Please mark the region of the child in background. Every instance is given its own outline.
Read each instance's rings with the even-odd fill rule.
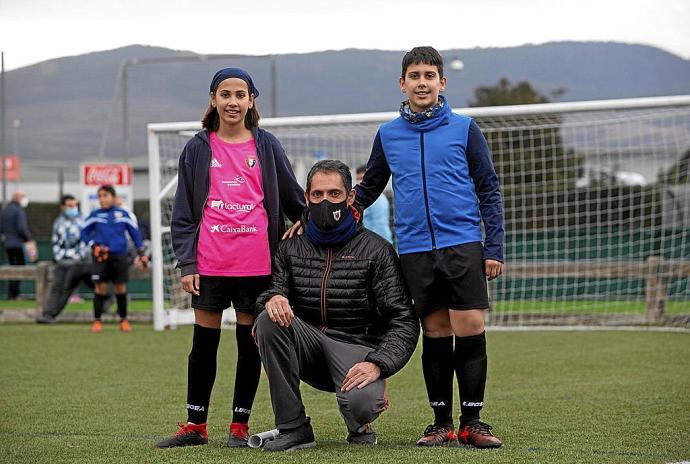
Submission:
[[[148,263],[148,257],[144,255],[144,251],[142,239],[136,224],[126,210],[115,206],[116,191],[112,185],[103,185],[98,190],[98,197],[101,208],[92,211],[85,222],[81,234],[81,240],[91,247],[93,256],[92,279],[94,283],[94,321],[91,327],[92,333],[98,333],[102,331],[101,317],[105,303],[108,298],[108,282],[113,283],[120,320],[119,327],[122,332],[131,332],[131,326],[127,319],[127,285],[129,274],[128,246],[127,233],[131,238],[137,248],[138,256],[134,264],[145,269]]]

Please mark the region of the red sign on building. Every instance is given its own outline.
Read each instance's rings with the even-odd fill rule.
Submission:
[[[114,186],[131,185],[132,181],[132,167],[128,164],[82,164],[82,177],[84,185],[93,185],[97,186],[110,184]]]
[[[20,157],[16,155],[8,155],[4,157],[4,172],[8,181],[16,181],[20,179],[20,168],[21,164],[20,161]],[[0,170],[0,179],[2,179],[2,170]]]

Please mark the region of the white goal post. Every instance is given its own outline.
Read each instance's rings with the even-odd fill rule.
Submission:
[[[690,327],[690,95],[663,97],[460,109],[455,111],[475,118],[489,142],[504,195],[506,224],[506,274],[491,283],[492,306],[486,317],[489,324],[507,326],[560,325],[657,325]],[[199,121],[148,124],[154,318],[155,331],[193,321],[188,298],[181,290],[170,239],[170,215],[176,186],[178,158],[185,143],[200,127]],[[307,169],[319,158],[341,159],[353,169],[366,163],[378,125],[398,117],[398,113],[381,113],[271,118],[261,120],[261,126],[273,132],[284,146],[300,183],[304,182]],[[226,311],[229,322],[233,311]]]

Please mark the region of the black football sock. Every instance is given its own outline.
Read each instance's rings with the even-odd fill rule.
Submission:
[[[188,382],[187,405],[188,422],[199,424],[205,423],[207,420],[210,397],[216,375],[216,366],[217,352],[222,329],[208,328],[195,324],[192,347],[188,360]]]
[[[127,319],[127,293],[122,294],[116,294],[116,298],[118,314],[121,320]]]
[[[102,315],[105,302],[108,298],[108,294],[102,295],[98,294],[94,294],[94,320],[100,320]]]
[[[252,329],[252,325],[246,325],[236,324],[236,331],[237,351],[238,353],[234,389],[232,422],[244,423],[248,423],[249,418],[259,383],[261,371],[261,361],[257,346],[251,334]]]
[[[434,338],[423,336],[422,366],[429,402],[434,412],[434,424],[441,426],[453,426],[453,364],[452,360],[453,350],[453,336]]]
[[[455,337],[455,351],[454,356],[456,373],[460,392],[461,409],[460,426],[479,421],[480,413],[484,403],[484,395],[487,373],[487,360],[485,331],[478,335],[461,337]]]

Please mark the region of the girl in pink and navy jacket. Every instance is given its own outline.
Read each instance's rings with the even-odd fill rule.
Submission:
[[[187,421],[174,436],[159,443],[160,448],[207,444],[207,419],[210,396],[216,373],[216,358],[223,310],[231,306],[236,310],[236,334],[238,355],[235,379],[232,422],[230,426],[228,447],[247,447],[249,419],[260,376],[260,357],[251,333],[257,296],[269,287],[273,253],[285,229],[284,215],[296,223],[304,208],[304,194],[296,179],[282,146],[274,136],[258,127],[259,114],[255,103],[259,93],[248,73],[240,68],[225,68],[217,72],[211,81],[209,106],[202,121],[203,129],[187,143],[180,157],[177,188],[171,224],[173,246],[181,271],[183,289],[192,295],[195,320],[192,349],[188,359]]]

